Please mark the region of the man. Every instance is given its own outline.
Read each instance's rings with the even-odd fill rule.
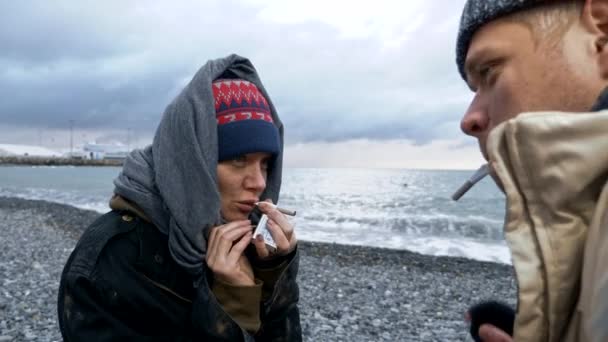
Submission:
[[[489,163],[493,177],[507,196],[507,213],[504,227],[518,283],[518,304],[512,337],[492,326],[486,325],[479,329],[480,338],[487,341],[608,341],[608,129],[608,103],[608,4],[608,0],[504,0],[500,1],[468,0],[463,11],[457,43],[457,62],[460,73],[475,95],[461,122],[462,131],[478,139],[482,154]]]

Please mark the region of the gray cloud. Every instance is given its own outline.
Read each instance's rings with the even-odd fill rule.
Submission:
[[[400,42],[390,44],[375,36],[346,37],[337,28],[316,20],[287,24],[269,21],[259,16],[260,7],[236,1],[170,3],[149,0],[144,7],[127,2],[58,1],[54,2],[0,2],[0,13],[9,13],[0,25],[0,124],[26,128],[65,129],[71,119],[81,129],[105,131],[120,130],[130,126],[151,135],[165,107],[206,60],[235,52],[250,58],[258,69],[286,125],[289,142],[336,141],[363,138],[378,140],[404,138],[420,143],[459,136],[458,121],[469,97],[454,64],[455,15],[463,4],[459,2],[425,4],[418,18],[421,24],[403,33]]]

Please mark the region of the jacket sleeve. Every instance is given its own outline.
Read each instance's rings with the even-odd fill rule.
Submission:
[[[260,304],[262,296],[262,289],[263,285],[261,281],[257,279],[255,286],[235,286],[215,279],[212,284],[211,288],[217,300],[225,312],[240,326],[250,333],[254,333],[258,331],[261,324],[260,319]]]
[[[67,274],[62,281],[59,294],[58,313],[60,326],[64,341],[113,341],[131,339],[139,341],[192,341],[188,336],[147,336],[143,333],[136,330],[116,314],[116,308],[111,307],[114,301],[111,294],[99,288],[85,276],[73,272]],[[136,315],[127,307],[121,307],[122,316]]]
[[[258,266],[254,266],[254,272],[256,279],[259,279],[263,283],[262,290],[262,294],[261,299],[265,301],[269,299],[272,294],[273,294],[275,286],[279,278],[283,273],[288,266],[288,262],[284,261],[277,266],[271,267],[266,268]]]
[[[275,270],[268,270],[259,274],[266,279],[264,283],[266,288],[264,291],[270,294],[264,300],[262,304],[262,311],[261,315],[262,325],[255,337],[255,341],[271,341],[275,342],[284,341],[302,341],[302,334],[301,330],[299,310],[297,305],[299,300],[299,289],[296,280],[299,264],[299,250],[297,249],[287,258],[286,262],[280,265]]]

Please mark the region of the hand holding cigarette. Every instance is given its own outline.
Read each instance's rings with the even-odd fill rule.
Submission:
[[[264,215],[255,231],[253,241],[259,258],[264,259],[268,259],[280,256],[284,256],[292,252],[295,248],[297,244],[297,240],[295,236],[293,224],[289,221],[285,215],[295,216],[296,211],[280,208],[271,202],[258,202],[256,205]],[[265,234],[263,229],[268,229]],[[263,219],[265,215],[268,219]]]

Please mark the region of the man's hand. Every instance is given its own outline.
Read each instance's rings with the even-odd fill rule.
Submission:
[[[294,227],[283,213],[279,212],[272,204],[271,200],[267,200],[267,202],[262,202],[258,205],[261,211],[268,216],[267,227],[277,246],[277,248],[275,252],[271,254],[265,244],[263,237],[260,234],[254,241],[255,246],[258,258],[264,260],[271,259],[275,257],[284,256],[292,252],[296,248],[297,240],[294,231]]]
[[[479,332],[479,337],[485,342],[513,342],[513,338],[503,331],[489,324],[485,324],[480,327]]]
[[[499,301],[493,300],[487,300],[478,303],[470,307],[466,313],[464,318],[470,323],[470,334],[476,342],[482,341],[487,342],[495,342],[512,341],[511,336],[513,332],[515,319],[515,311],[509,305]]]
[[[214,274],[216,278],[226,283],[237,286],[251,286],[255,285],[255,280],[252,268],[249,261],[243,253],[245,249],[250,243],[252,239],[252,228],[250,220],[244,220],[232,222],[212,228],[209,238],[206,259],[207,264]]]

